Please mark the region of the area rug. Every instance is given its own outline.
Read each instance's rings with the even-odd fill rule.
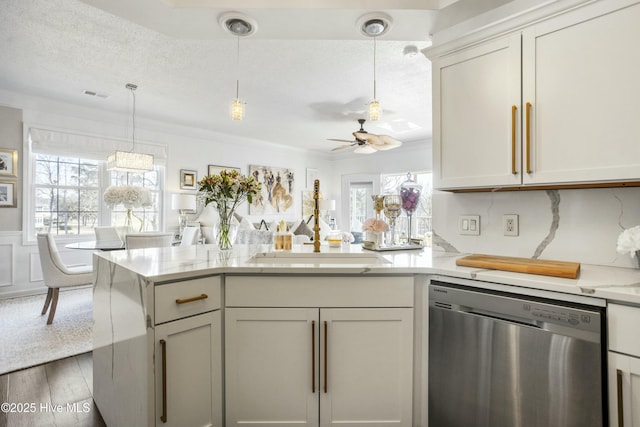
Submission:
[[[46,325],[47,315],[40,315],[45,299],[45,295],[32,296],[0,300],[0,374],[2,374],[59,359],[87,352],[92,350],[92,287],[60,291],[55,317],[51,325]]]

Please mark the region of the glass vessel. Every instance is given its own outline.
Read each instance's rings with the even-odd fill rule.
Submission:
[[[385,195],[384,198],[384,214],[389,220],[390,230],[390,234],[389,245],[393,246],[396,244],[395,233],[395,223],[396,219],[401,213],[401,199],[399,195]]]
[[[412,228],[412,216],[419,204],[422,186],[414,181],[410,172],[407,175],[407,180],[400,185],[400,196],[402,203],[402,209],[406,214],[408,218],[407,243],[411,244]]]

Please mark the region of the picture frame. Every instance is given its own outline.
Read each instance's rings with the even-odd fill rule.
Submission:
[[[17,160],[18,154],[17,150],[8,149],[0,148],[0,176],[11,177],[17,177],[18,173]]]
[[[306,188],[312,189],[314,185],[314,181],[318,178],[318,169],[312,168],[306,168]]]
[[[249,165],[249,173],[257,182],[261,184],[261,189],[259,193],[253,197],[252,203],[249,204],[249,214],[261,216],[291,214],[296,203],[295,182],[294,170],[291,168],[287,168],[259,165]]]
[[[181,169],[180,172],[180,188],[188,190],[197,190],[197,171],[193,170]]]
[[[216,165],[208,165],[208,175],[215,175],[219,174],[222,170],[235,170],[241,173],[241,168],[235,167],[224,166]]]
[[[15,182],[0,181],[0,208],[6,207],[9,208],[13,208],[17,207],[17,195],[15,189]]]

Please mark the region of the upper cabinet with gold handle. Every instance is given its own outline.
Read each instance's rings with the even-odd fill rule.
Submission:
[[[566,10],[559,10],[555,4],[500,19],[493,28],[485,22],[482,27],[459,40],[448,38],[446,43],[436,44],[425,51],[432,60],[433,92],[433,156],[434,188],[451,191],[640,186],[640,146],[637,142],[636,118],[640,116],[640,105],[631,94],[640,92],[640,81],[632,71],[640,68],[640,52],[629,44],[629,40],[640,39],[640,3],[636,0],[621,0],[608,2],[585,2]],[[610,70],[623,70],[613,76]]]

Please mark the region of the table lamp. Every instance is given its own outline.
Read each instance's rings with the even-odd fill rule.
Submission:
[[[192,213],[196,211],[196,194],[175,193],[177,194],[172,194],[171,201],[171,206],[173,210],[179,210],[179,220],[180,236],[182,236],[183,231],[187,221],[187,214]]]

